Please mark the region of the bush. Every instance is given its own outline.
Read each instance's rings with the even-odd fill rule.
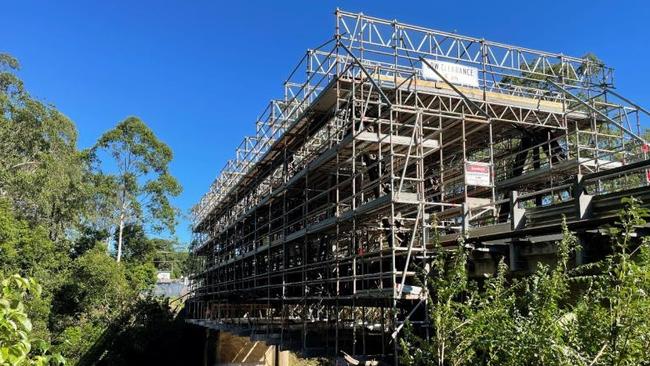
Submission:
[[[479,292],[477,283],[469,280],[465,271],[466,260],[462,244],[454,255],[446,251],[438,251],[433,261],[431,273],[426,276],[431,338],[425,340],[413,333],[408,325],[401,343],[402,363],[412,365],[636,365],[650,363],[650,241],[648,237],[638,238],[636,229],[646,224],[645,218],[650,214],[636,199],[626,199],[626,208],[619,213],[619,220],[609,231],[613,252],[602,261],[569,269],[570,253],[578,248],[576,239],[564,224],[564,238],[559,242],[557,264],[553,267],[540,264],[534,274],[524,279],[507,279],[507,266],[501,261],[497,275],[484,281]]]
[[[0,365],[58,365],[65,364],[65,360],[58,354],[49,354],[49,344],[32,336],[32,324],[27,314],[24,302],[28,297],[40,297],[41,287],[32,279],[27,279],[16,275],[1,280],[2,292],[0,296]]]

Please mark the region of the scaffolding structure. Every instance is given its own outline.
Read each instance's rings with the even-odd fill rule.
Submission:
[[[579,58],[528,49],[337,10],[335,37],[307,52],[284,83],[284,99],[271,101],[256,123],[256,135],[244,139],[194,211],[194,255],[201,263],[193,278],[192,296],[188,304],[195,323],[236,332],[307,354],[364,355],[396,361],[398,332],[407,317],[416,326],[426,324],[426,290],[418,286],[417,276],[428,269],[432,252],[441,246],[455,247],[460,237],[476,263],[474,273],[491,272],[498,258],[507,257],[512,271],[524,270],[521,248],[535,235],[558,233],[563,215],[575,230],[585,230],[612,217],[623,195],[649,196],[647,146],[641,135],[641,124],[649,113],[614,90],[612,70],[593,57]],[[459,70],[443,70],[455,64]]]

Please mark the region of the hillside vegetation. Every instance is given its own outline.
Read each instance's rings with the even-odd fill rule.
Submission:
[[[0,365],[75,363],[96,344],[110,327],[130,312],[144,307],[163,320],[164,314],[173,315],[167,305],[145,295],[155,282],[157,270],[164,264],[175,263],[175,276],[182,276],[187,256],[172,238],[178,213],[169,200],[181,192],[181,186],[170,173],[168,166],[173,157],[172,151],[137,117],[129,116],[98,138],[95,145],[87,149],[77,147],[77,130],[74,123],[54,107],[33,98],[17,75],[19,62],[8,55],[0,55],[0,274],[4,290],[0,302]],[[133,347],[144,346],[143,340],[134,340]],[[110,354],[115,360],[120,359],[117,348]]]

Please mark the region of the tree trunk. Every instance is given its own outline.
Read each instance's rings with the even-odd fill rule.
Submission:
[[[119,225],[118,240],[116,261],[119,263],[121,260],[122,253],[123,237],[123,231],[125,224],[127,206],[126,197],[126,193],[125,189],[122,189],[121,194]]]
[[[120,218],[119,228],[118,239],[117,254],[116,261],[119,263],[121,259],[122,253],[123,232],[124,226],[124,213],[120,213]]]

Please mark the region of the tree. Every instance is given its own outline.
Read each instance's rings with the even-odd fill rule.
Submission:
[[[87,154],[78,150],[76,145],[77,133],[75,124],[53,107],[34,100],[24,88],[23,83],[15,74],[19,67],[18,61],[8,55],[0,54],[0,197],[5,197],[10,200],[18,216],[42,225],[49,231],[50,238],[55,241],[74,228],[86,211],[86,204],[91,190]]]
[[[570,78],[564,82],[567,84],[575,83],[575,79],[583,75],[589,80],[594,81],[604,69],[604,64],[594,53],[587,53],[581,58],[584,60],[575,72],[577,75],[571,74],[567,68],[560,62],[551,64],[545,65],[536,69],[535,65],[543,64],[544,61],[537,59],[528,63],[524,62],[520,67],[520,76],[512,75],[503,76],[500,82],[504,86],[508,85],[547,90],[551,87],[548,80],[558,82],[561,76]],[[535,72],[527,71],[535,68]]]
[[[57,316],[53,325],[57,334],[63,334],[68,327],[84,326],[87,322],[92,326],[109,324],[125,307],[131,299],[135,298],[137,294],[131,287],[127,281],[125,269],[108,255],[102,247],[98,246],[90,250],[74,261],[68,275],[66,282],[55,296],[53,307],[53,311]],[[65,343],[65,339],[59,339],[57,343]]]
[[[75,259],[86,253],[88,251],[96,247],[98,243],[105,242],[110,235],[108,231],[102,228],[98,228],[92,225],[85,225],[81,227],[79,235],[72,244],[70,255],[71,259]]]
[[[31,225],[28,221],[19,219],[14,216],[10,203],[6,200],[0,199],[0,273],[7,274],[11,273],[36,279],[42,286],[43,290],[42,296],[30,298],[28,311],[34,325],[34,333],[43,338],[49,337],[48,322],[50,311],[51,300],[54,294],[65,279],[66,270],[69,264],[69,259],[66,254],[67,248],[64,244],[54,242],[49,238],[47,229],[39,225]]]
[[[176,262],[180,258],[179,254],[174,247],[174,241],[168,239],[158,238],[151,238],[147,237],[142,226],[135,224],[127,224],[124,229],[123,240],[124,247],[123,252],[123,260],[140,264],[149,263],[156,264],[156,267],[161,270],[167,270],[171,268],[164,267],[164,264],[170,265],[171,262]]]
[[[117,238],[117,262],[121,260],[123,248],[123,236],[125,225],[129,223],[150,223],[155,232],[166,229],[173,233],[176,222],[176,210],[171,204],[169,199],[180,194],[182,189],[180,185],[173,176],[169,173],[168,166],[172,158],[172,151],[167,145],[160,141],[148,127],[138,117],[129,117],[101,136],[94,148],[95,153],[105,150],[113,158],[116,171],[114,189],[117,193],[114,204]]]
[[[159,238],[148,238],[143,227],[139,224],[134,223],[130,223],[125,225],[123,232],[122,239],[124,246],[122,256],[123,260],[136,263],[156,262],[161,252],[169,251],[173,249],[172,241]]]

